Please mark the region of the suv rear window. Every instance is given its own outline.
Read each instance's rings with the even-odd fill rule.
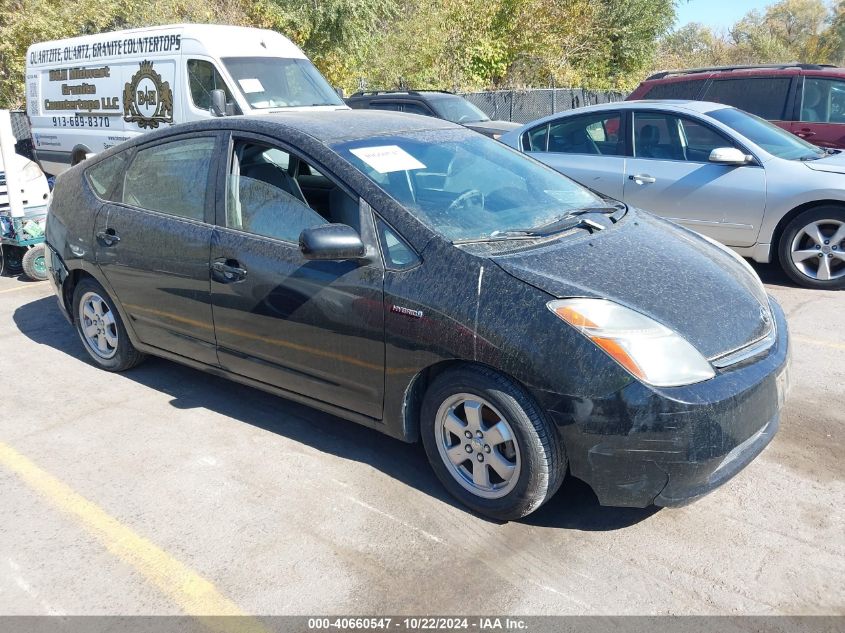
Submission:
[[[707,88],[703,95],[699,99],[733,106],[751,113],[768,120],[784,120],[787,100],[791,79],[790,77],[746,77],[731,79],[716,79]]]

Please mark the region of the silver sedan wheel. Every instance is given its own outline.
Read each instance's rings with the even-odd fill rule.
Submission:
[[[435,428],[437,444],[441,458],[452,476],[462,487],[477,496],[489,499],[501,498],[506,495],[515,487],[520,475],[521,459],[519,447],[510,424],[489,402],[473,394],[461,393],[452,396],[442,403],[437,413]]]
[[[790,253],[791,259],[798,270],[811,279],[822,281],[834,280],[845,276],[845,223],[833,219],[814,221],[802,228],[796,235],[791,244]]]
[[[93,292],[86,292],[79,302],[79,323],[83,338],[90,350],[99,357],[106,360],[110,359],[117,353],[118,339],[117,328],[114,315],[106,302],[97,294]]]

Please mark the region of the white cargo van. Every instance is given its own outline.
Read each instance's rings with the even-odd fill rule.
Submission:
[[[35,149],[45,171],[56,175],[84,158],[144,132],[176,123],[229,114],[267,114],[294,110],[347,109],[343,101],[298,47],[285,37],[273,31],[236,26],[185,24],[128,30],[34,44],[27,51],[26,86],[27,111],[30,118]]]

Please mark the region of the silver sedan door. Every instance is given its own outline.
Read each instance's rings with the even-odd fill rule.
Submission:
[[[615,199],[621,199],[623,194],[625,166],[623,117],[620,112],[602,111],[584,115],[563,117],[532,129],[523,135],[523,147],[528,154],[578,182]]]
[[[627,160],[623,199],[626,203],[655,213],[731,246],[750,246],[756,243],[766,203],[766,177],[764,168],[755,162],[740,166],[717,164],[709,161],[710,151],[722,147],[737,147],[732,141],[701,121],[665,112],[634,111],[633,123],[634,157]]]

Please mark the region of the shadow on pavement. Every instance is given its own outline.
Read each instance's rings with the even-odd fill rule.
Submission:
[[[261,428],[342,458],[366,463],[394,478],[450,505],[469,512],[448,495],[431,470],[421,444],[408,444],[359,425],[261,391],[159,358],[149,358],[146,362],[122,375],[143,385],[172,396],[171,405],[180,409],[202,407],[241,422]],[[657,512],[656,508],[637,510],[625,508],[608,508],[600,506],[589,485],[568,476],[558,494],[543,507],[522,521],[532,525],[590,531],[617,530],[637,523]],[[19,331],[35,342],[59,350],[81,362],[91,363],[76,332],[61,315],[54,297],[50,296],[22,305],[14,311],[13,318]]]
[[[775,263],[763,264],[755,262],[751,260],[746,260],[758,274],[764,284],[793,288],[798,288],[800,287],[785,274],[779,264]]]

